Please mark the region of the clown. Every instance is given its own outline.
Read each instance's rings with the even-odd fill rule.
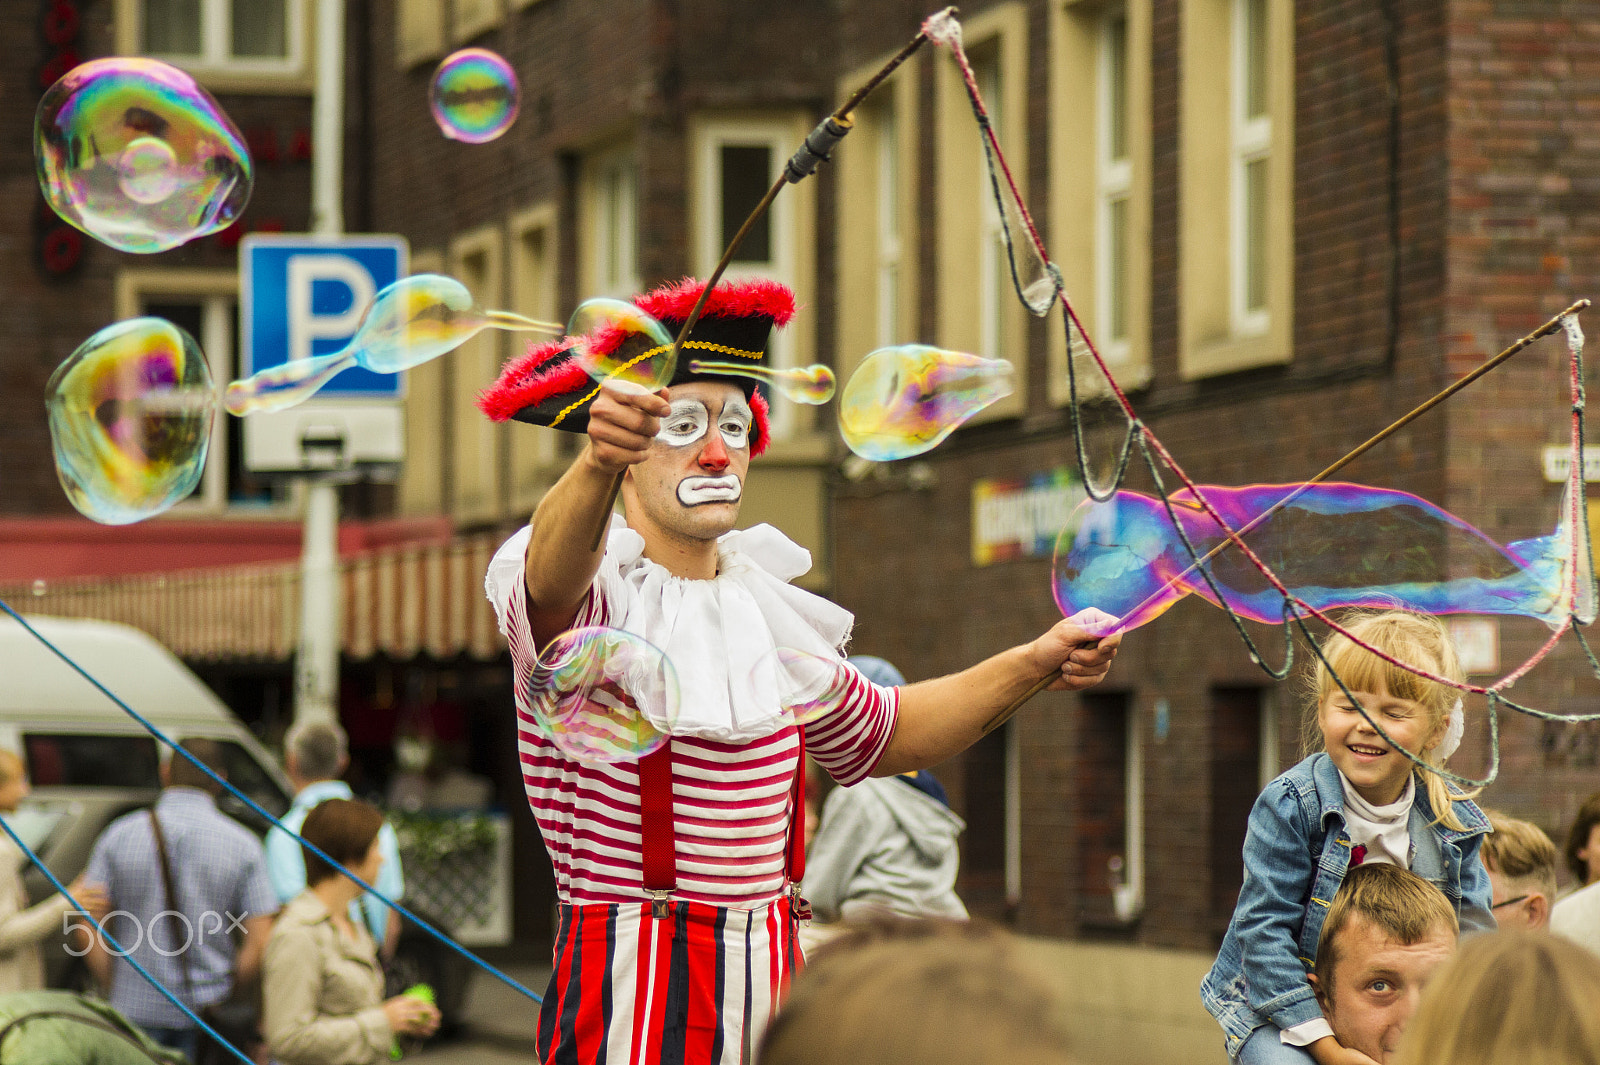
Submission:
[[[788,584],[810,568],[810,554],[767,525],[735,531],[751,461],[769,444],[768,407],[752,380],[686,371],[696,356],[764,366],[770,332],[794,316],[793,293],[770,280],[722,284],[712,292],[667,388],[655,394],[627,394],[594,385],[562,340],[532,349],[479,398],[484,413],[587,434],[588,445],[491,563],[485,582],[518,673],[519,747],[528,797],[554,866],[561,906],[554,970],[540,1018],[538,1052],[544,1062],[747,1062],[786,979],[800,963],[795,926],[807,914],[795,888],[803,875],[802,758],[808,752],[842,784],[927,767],[958,753],[981,737],[984,723],[1042,678],[1055,676],[1051,688],[1079,690],[1100,682],[1117,650],[1117,637],[1099,640],[1071,621],[960,673],[904,688],[877,687],[841,661],[853,619],[847,610]],[[540,648],[565,630],[594,624],[626,629],[666,652],[682,684],[668,743],[637,761],[590,763],[565,756],[536,726],[527,683]],[[778,647],[838,660],[848,682],[841,702],[801,730],[778,696],[791,681]],[[689,280],[634,300],[676,336],[704,286]],[[626,520],[613,516],[602,549],[591,547],[618,474]]]

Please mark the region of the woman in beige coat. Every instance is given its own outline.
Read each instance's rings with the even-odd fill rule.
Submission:
[[[316,854],[305,851],[308,888],[288,904],[277,919],[263,961],[263,1028],[272,1056],[283,1065],[376,1065],[387,1060],[396,1035],[428,1036],[436,1029],[440,1016],[433,1004],[403,995],[383,1000],[384,980],[372,938],[363,923],[350,921],[350,906],[365,890]],[[357,800],[328,799],[310,811],[299,834],[369,884],[376,880],[383,856],[377,839],[383,816],[373,807]]]
[[[43,942],[61,936],[68,914],[74,912],[72,898],[58,893],[30,908],[21,876],[29,860],[7,834],[0,833],[0,994],[44,988]],[[22,759],[13,751],[0,749],[0,815],[10,817],[31,790]],[[103,888],[88,886],[82,876],[69,887],[70,894],[97,916],[103,915],[109,902]],[[82,919],[71,923],[83,926]]]

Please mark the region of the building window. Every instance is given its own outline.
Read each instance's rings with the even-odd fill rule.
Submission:
[[[445,511],[453,445],[450,430],[454,416],[446,367],[453,365],[453,357],[429,360],[406,371],[404,410],[405,434],[405,455],[398,487],[398,511],[404,515],[435,515]],[[413,273],[442,273],[448,269],[443,254],[437,249],[425,249],[411,253],[410,266]]]
[[[1267,50],[1267,0],[1234,0],[1234,56],[1232,136],[1233,145],[1232,204],[1232,309],[1236,336],[1263,334],[1268,325],[1267,280],[1267,168],[1272,149],[1272,123],[1268,105]]]
[[[503,362],[503,345],[509,335],[502,330],[483,330],[445,360],[445,382],[450,395],[447,418],[451,440],[447,508],[459,524],[471,524],[498,521],[504,509],[503,489],[509,462],[509,433],[515,426],[494,423],[480,413],[474,404],[478,391],[497,378]],[[465,285],[481,306],[503,306],[501,228],[493,225],[465,234],[452,243],[450,255],[451,274]]]
[[[1209,733],[1212,745],[1209,768],[1209,864],[1211,880],[1208,925],[1219,943],[1232,917],[1243,878],[1243,850],[1249,815],[1258,793],[1278,772],[1278,724],[1275,702],[1264,689],[1252,687],[1219,687],[1211,690]]]
[[[603,153],[588,160],[582,180],[581,204],[586,284],[581,296],[588,298],[603,296],[630,300],[640,288],[638,260],[638,172],[632,148],[620,148]]]
[[[919,341],[917,270],[918,80],[914,58],[867,101],[855,116],[856,122],[848,142],[840,147],[830,164],[840,193],[836,196],[836,373],[845,381],[864,357],[877,348]],[[881,67],[887,55],[878,57],[840,79],[836,93],[842,99],[859,88]]]
[[[556,206],[551,202],[513,214],[510,224],[512,310],[540,321],[559,321],[559,243]],[[510,505],[513,513],[529,513],[568,461],[576,454],[583,439],[580,435],[549,428],[520,425],[512,427]],[[513,339],[513,352],[520,352],[524,346],[542,343],[546,338],[533,334],[521,334]]]
[[[1082,695],[1075,792],[1077,819],[1079,924],[1087,928],[1117,929],[1126,927],[1142,913],[1144,866],[1143,837],[1143,756],[1127,693],[1093,693]]]
[[[454,0],[453,23],[453,36],[457,43],[463,43],[497,25],[501,21],[500,0]]]
[[[1179,105],[1179,369],[1185,378],[1199,378],[1288,361],[1292,357],[1294,44],[1292,0],[1194,0],[1182,6],[1180,47],[1185,58]]]
[[[937,124],[938,238],[937,343],[940,347],[1009,360],[1016,368],[1015,393],[982,411],[975,420],[984,421],[1019,416],[1027,406],[1027,312],[1015,293],[1007,256],[1000,205],[995,202],[979,131],[960,69],[950,57],[941,55],[936,62]],[[989,8],[963,25],[967,54],[998,139],[1027,199],[1028,149],[1027,131],[1028,13],[1025,5],[1013,1]],[[1012,240],[1026,242],[1026,234],[1014,231]]]
[[[239,313],[236,275],[223,271],[129,271],[117,279],[116,305],[119,317],[151,316],[165,318],[192,335],[204,353],[213,379],[219,389],[241,376],[238,361]],[[183,513],[259,510],[289,503],[289,493],[284,483],[251,473],[244,465],[243,438],[244,421],[219,410],[213,428],[201,481],[191,496],[174,510]]]
[[[995,916],[1005,913],[1008,906],[1008,873],[1011,863],[1008,844],[1014,773],[1007,770],[1014,756],[1016,723],[1011,721],[982,738],[965,752],[962,759],[963,813],[968,829],[962,834],[961,895],[973,913]]]
[[[1084,100],[1088,105],[1052,109],[1051,250],[1075,309],[1117,383],[1124,388],[1140,387],[1150,379],[1149,336],[1151,131],[1150,126],[1150,0],[1111,0],[1105,3],[1067,0],[1052,7],[1052,99]],[[1065,336],[1059,328],[1050,330],[1050,401],[1059,406],[1069,401]],[[1083,349],[1074,347],[1080,397],[1105,391],[1098,372],[1083,373],[1090,364]]]
[[[431,59],[437,58],[444,53],[445,39],[445,5],[437,0],[395,0],[395,63],[398,68],[404,70]]]
[[[693,266],[697,276],[708,276],[751,213],[772,186],[793,148],[810,131],[804,113],[754,117],[707,115],[697,117],[691,124],[691,162]],[[773,279],[802,292],[806,286],[801,280],[811,273],[812,241],[801,241],[798,234],[812,232],[814,213],[814,183],[800,183],[777,197],[762,217],[754,222],[735,250],[725,275],[729,279],[755,275]],[[811,349],[809,318],[802,313],[786,329],[774,332],[769,347],[769,365],[781,367],[796,366]],[[788,402],[774,402],[770,413],[773,440],[787,440],[812,423],[813,411]]]
[[[127,50],[164,59],[201,74],[213,74],[300,78],[306,75],[308,9],[304,0],[117,0],[119,44],[129,45]]]

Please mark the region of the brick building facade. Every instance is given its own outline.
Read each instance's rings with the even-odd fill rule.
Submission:
[[[1310,475],[1571,301],[1597,291],[1595,177],[1600,134],[1600,3],[1387,0],[1013,0],[964,6],[968,45],[1031,206],[1080,310],[1146,422],[1201,484],[1283,483]],[[913,34],[926,10],[901,0],[745,4],[546,0],[351,0],[347,228],[404,234],[414,266],[459,275],[486,305],[560,318],[579,300],[707,271],[745,209],[817,119]],[[1058,312],[1042,323],[993,298],[995,231],[983,205],[977,136],[947,57],[926,48],[864,106],[856,130],[816,179],[789,189],[741,268],[778,274],[795,286],[803,309],[782,358],[850,369],[872,346],[916,340],[1007,356],[1019,367],[1019,394],[927,456],[870,471],[848,465],[829,415],[791,411],[752,481],[747,518],[778,523],[817,554],[811,583],[857,613],[855,649],[891,658],[913,680],[949,671],[1037,634],[1055,620],[1048,555],[1015,550],[975,563],[975,498],[1047,482],[1073,463]],[[963,889],[974,908],[1034,932],[1203,952],[1215,947],[1237,891],[1244,814],[1262,779],[1298,758],[1301,698],[1257,669],[1220,611],[1187,601],[1128,639],[1111,681],[1087,696],[1041,695],[1008,727],[938,771],[968,822]],[[1348,468],[1348,479],[1416,492],[1506,542],[1551,531],[1560,489],[1541,477],[1542,448],[1566,442],[1564,350],[1546,340]],[[521,340],[487,334],[453,357],[412,372],[407,414],[410,461],[391,499],[374,495],[371,509],[495,536],[517,526],[572,452],[558,433],[484,424],[470,401]],[[128,258],[94,246],[68,281],[46,279],[27,257],[21,224],[3,264],[10,291],[0,474],[12,512],[61,511],[37,398],[53,365],[101,323]],[[1504,719],[1502,768],[1486,799],[1558,833],[1600,780],[1600,730]],[[521,75],[522,117],[502,139],[475,147],[441,139],[427,112],[427,81],[443,54],[470,43],[505,54]],[[1520,701],[1568,713],[1593,709],[1600,686],[1566,645],[1515,689]],[[249,218],[305,226],[305,167],[296,160],[262,170]],[[241,127],[273,126],[280,143],[308,122],[306,98],[250,94],[223,98]],[[0,197],[15,219],[34,219],[39,201],[18,124]],[[1495,623],[1501,673],[1543,639],[1534,621]],[[111,48],[115,4],[85,3],[84,54]],[[230,267],[227,250],[210,242],[161,257],[160,266]],[[1457,767],[1487,764],[1481,703]],[[7,65],[6,92],[33,99],[32,60]],[[478,697],[510,699],[492,664],[475,670]],[[5,37],[13,53],[36,47],[32,13]],[[1253,625],[1271,660],[1282,653],[1277,632]],[[538,902],[527,903],[520,934],[539,935]],[[1105,430],[1093,437],[1099,467],[1115,441]],[[1136,460],[1129,486],[1149,487]]]

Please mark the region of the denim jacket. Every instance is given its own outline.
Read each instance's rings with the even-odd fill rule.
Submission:
[[[1202,1003],[1223,1027],[1228,1053],[1235,1056],[1253,1030],[1268,1023],[1285,1030],[1323,1015],[1307,978],[1331,903],[1350,866],[1351,851],[1339,773],[1326,753],[1316,753],[1273,780],[1253,804],[1244,848],[1244,879],[1237,905],[1217,959],[1201,986]],[[1411,870],[1439,887],[1454,905],[1462,933],[1494,929],[1491,886],[1478,850],[1489,826],[1482,812],[1470,801],[1452,804],[1465,829],[1461,832],[1436,823],[1426,788],[1419,781],[1408,823],[1411,847]]]

